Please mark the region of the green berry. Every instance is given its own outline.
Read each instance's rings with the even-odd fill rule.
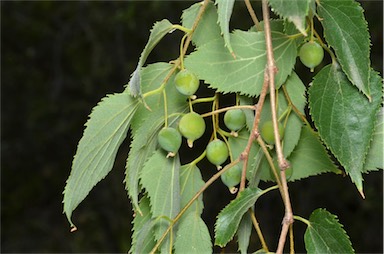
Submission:
[[[239,184],[241,180],[242,169],[241,168],[238,164],[236,164],[221,175],[221,179],[224,184],[230,189]]]
[[[199,86],[199,80],[196,76],[196,75],[186,69],[184,69],[179,72],[176,75],[174,80],[176,88],[180,93],[184,95],[191,96],[198,90]]]
[[[194,141],[199,138],[204,134],[205,130],[205,122],[203,118],[198,114],[194,112],[192,112],[185,115],[180,119],[179,126],[179,130],[182,135],[186,138],[187,138],[188,144],[191,148],[193,145],[193,141]]]
[[[232,131],[236,131],[240,129],[245,125],[246,119],[244,112],[240,109],[231,109],[226,112],[224,116],[224,122],[228,129],[229,129]]]
[[[162,148],[168,152],[170,152],[169,156],[175,155],[181,146],[182,140],[181,134],[174,128],[170,127],[166,127],[162,129],[161,129],[158,134],[158,142],[161,148]]]
[[[208,160],[213,164],[218,166],[225,162],[227,159],[229,155],[228,147],[224,141],[217,139],[215,139],[208,144],[206,150],[206,155]]]
[[[264,141],[268,143],[269,144],[273,144],[275,143],[273,127],[273,122],[271,121],[266,121],[262,126],[260,132],[261,137],[265,140]],[[282,138],[284,133],[284,129],[283,125],[279,122],[278,123],[278,129],[280,136],[280,138]]]
[[[322,61],[324,56],[324,52],[322,47],[316,42],[312,41],[311,41],[302,45],[299,52],[299,57],[302,63],[313,71],[313,68],[319,65]]]

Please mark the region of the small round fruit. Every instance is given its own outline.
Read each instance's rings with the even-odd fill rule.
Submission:
[[[240,109],[231,109],[226,112],[224,116],[224,122],[228,129],[229,129],[232,131],[236,131],[240,129],[245,125],[246,119],[244,112]]]
[[[239,184],[241,180],[242,169],[241,168],[238,164],[236,164],[221,175],[221,179],[224,184],[230,189]]]
[[[161,148],[162,148],[168,152],[170,152],[169,156],[173,156],[176,154],[180,147],[182,142],[182,138],[180,133],[174,128],[170,127],[166,127],[162,129],[161,129],[158,134],[158,142]]]
[[[319,65],[323,59],[324,55],[324,53],[323,49],[317,42],[311,41],[302,45],[299,52],[299,57],[302,63],[313,71],[313,68]]]
[[[225,142],[219,139],[215,139],[208,144],[206,148],[206,155],[208,160],[213,164],[217,166],[221,165],[223,163],[228,159],[229,153],[228,148]]]
[[[265,140],[264,141],[268,143],[269,144],[274,144],[275,142],[273,127],[273,122],[271,121],[266,121],[262,126],[260,132],[261,137]],[[284,131],[283,125],[279,122],[278,123],[278,130],[281,138],[283,137]]]
[[[190,112],[192,113],[185,114],[180,120],[179,125],[179,130],[182,135],[186,138],[188,142],[188,146],[191,147],[193,146],[193,141],[194,141],[199,138],[204,134],[205,130],[205,122],[203,118],[198,114],[194,112]]]
[[[192,96],[198,90],[199,86],[199,80],[196,76],[196,75],[186,69],[182,70],[176,74],[175,79],[174,78],[176,88],[180,93],[188,96]]]

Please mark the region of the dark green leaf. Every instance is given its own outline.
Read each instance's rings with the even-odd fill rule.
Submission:
[[[332,152],[344,167],[361,193],[363,189],[362,176],[363,167],[370,142],[374,129],[377,114],[381,101],[382,91],[381,93],[382,85],[381,79],[378,74],[372,71],[370,83],[371,89],[372,102],[369,102],[349,81],[341,70],[335,65],[330,65],[323,68],[316,76],[312,85],[309,90],[309,100],[310,112],[321,137]]]
[[[269,4],[271,5],[273,11],[282,17],[285,18],[291,22],[295,24],[296,28],[302,33],[306,36],[305,25],[306,24],[305,20],[309,10],[309,4],[312,0],[292,0],[288,1],[284,0],[269,0]]]
[[[206,225],[198,213],[190,213],[184,217],[179,225],[175,242],[175,253],[183,254],[187,253],[194,254],[212,253],[212,245],[210,236],[209,231]]]
[[[305,245],[306,249],[309,254],[314,253],[328,253],[332,254],[337,253],[354,253],[351,243],[348,236],[342,227],[338,220],[336,216],[330,213],[324,209],[316,209],[311,215],[309,219],[310,224],[307,229],[304,236]]]
[[[185,66],[192,71],[201,79],[210,84],[211,88],[215,88],[220,92],[227,93],[236,92],[246,95],[259,95],[263,84],[264,76],[264,71],[266,64],[266,56],[264,32],[247,32],[236,30],[230,38],[233,49],[236,54],[236,60],[226,49],[222,38],[217,39],[201,46],[194,52],[185,59]],[[291,72],[295,62],[297,53],[296,44],[294,40],[283,34],[272,31],[272,38],[276,63],[277,67],[279,71],[276,76],[276,82],[278,88],[283,83]]]
[[[128,93],[122,93],[107,96],[93,109],[84,131],[83,136],[79,142],[76,154],[73,161],[71,173],[67,181],[64,192],[64,211],[71,225],[74,226],[71,220],[71,215],[73,211],[78,205],[88,194],[93,187],[109,173],[112,168],[118,149],[120,145],[126,137],[131,121],[139,105],[139,101],[130,96]]]
[[[218,7],[218,22],[220,25],[222,35],[223,34],[225,45],[228,49],[232,55],[233,51],[230,40],[229,24],[232,13],[235,0],[216,0],[216,2],[215,2]]]
[[[223,247],[232,239],[237,230],[241,220],[243,216],[255,203],[257,199],[261,196],[262,192],[260,189],[254,188],[247,188],[239,194],[237,198],[233,200],[219,213],[215,226],[215,245]]]
[[[364,166],[364,173],[367,173],[369,171],[373,171],[384,168],[383,148],[384,148],[383,134],[384,126],[383,120],[384,108],[381,108],[381,109],[378,113],[375,129],[370,146],[369,151],[366,158],[366,163]]]
[[[368,30],[367,23],[364,17],[362,8],[358,2],[353,0],[345,0],[341,1],[329,0],[322,0],[318,6],[317,10],[324,29],[324,34],[325,38],[329,44],[334,50],[343,70],[351,82],[369,98],[371,95],[369,78],[370,72],[370,61],[369,57],[370,51],[370,36]]]
[[[249,213],[245,213],[242,218],[239,226],[237,231],[238,245],[239,246],[238,249],[239,250],[241,254],[246,254],[249,246],[250,239],[252,228],[252,222]]]

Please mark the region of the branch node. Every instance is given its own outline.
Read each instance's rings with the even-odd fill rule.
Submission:
[[[289,168],[290,168],[290,163],[286,160],[284,159],[279,165],[279,166],[282,172],[284,169],[284,171]]]

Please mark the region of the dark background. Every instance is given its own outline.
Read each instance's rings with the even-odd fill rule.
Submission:
[[[91,109],[107,93],[121,92],[135,66],[148,38],[150,29],[155,21],[166,18],[175,23],[179,23],[181,11],[192,4],[187,1],[130,1],[126,2],[112,1],[99,2],[95,1],[54,2],[50,1],[22,2],[1,1],[1,252],[127,252],[130,242],[132,211],[123,183],[125,161],[130,142],[124,142],[120,149],[113,170],[90,194],[75,211],[73,219],[80,230],[69,234],[69,225],[62,211],[62,192],[71,167],[71,161],[84,128],[84,124]],[[350,237],[356,252],[383,253],[383,178],[382,171],[365,175],[365,189],[366,199],[362,200],[348,177],[326,174],[289,184],[295,214],[307,218],[314,209],[322,207],[337,215]],[[276,192],[258,201],[257,215],[269,246],[272,250],[276,248],[283,210],[280,198]],[[383,24],[382,1],[362,1],[371,34],[373,68],[382,71],[382,50]],[[212,230],[216,214],[232,199],[221,183],[214,183],[204,195],[205,207],[203,217]],[[181,33],[176,32],[155,48],[147,62],[168,61],[177,58]],[[231,25],[235,28],[247,29],[252,23],[242,2],[237,2]],[[296,251],[304,252],[302,237],[305,227],[300,221],[294,224],[296,232]],[[297,70],[309,82],[312,74],[298,63]],[[236,252],[236,244],[232,241],[224,251]],[[254,234],[250,251],[255,251],[259,246]],[[204,178],[208,178],[213,172],[203,172]],[[260,10],[259,3],[253,3],[256,10]],[[223,250],[214,248],[218,252]]]

